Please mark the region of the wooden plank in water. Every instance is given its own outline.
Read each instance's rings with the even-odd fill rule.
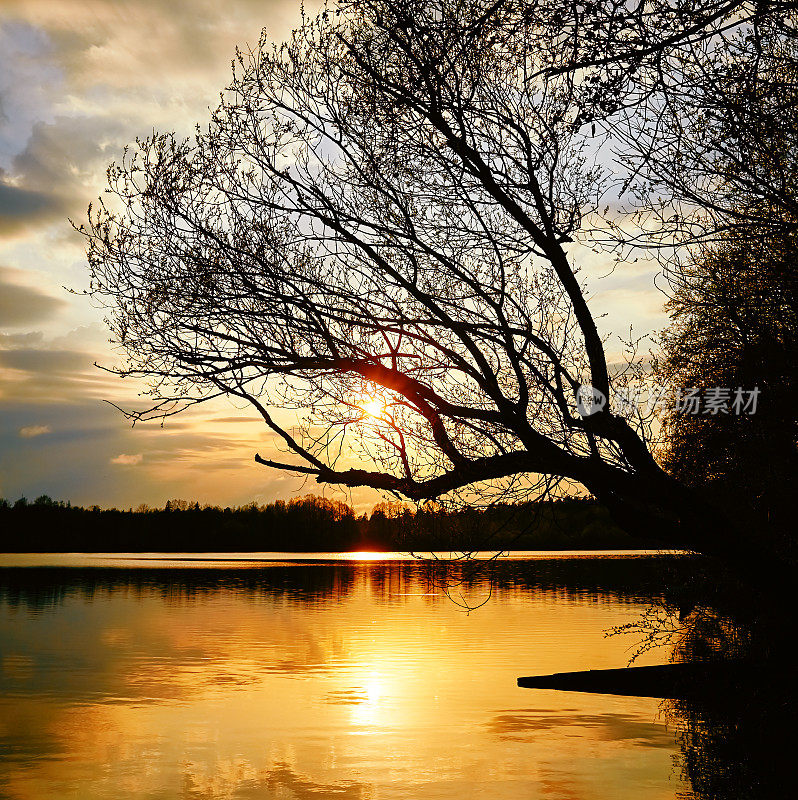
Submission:
[[[754,665],[731,661],[718,663],[683,663],[638,667],[557,673],[549,675],[521,677],[517,680],[518,687],[662,698],[680,698],[713,695],[733,689],[743,683],[748,683],[754,674]]]

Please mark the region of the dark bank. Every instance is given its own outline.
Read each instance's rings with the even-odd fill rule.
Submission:
[[[628,549],[657,548],[657,541],[631,537],[612,522],[606,509],[591,499],[576,498],[554,501],[496,505],[487,510],[426,508],[415,510],[401,504],[380,503],[368,514],[358,515],[352,507],[339,501],[311,495],[287,501],[222,508],[181,500],[168,501],[163,509],[143,506],[136,510],[82,508],[41,496],[31,503],[23,498],[13,503],[0,500],[0,552],[304,552],[370,550],[424,551],[445,549],[462,551],[483,550]]]

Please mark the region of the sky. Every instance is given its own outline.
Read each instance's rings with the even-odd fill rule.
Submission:
[[[299,0],[41,0],[0,0],[0,497],[32,499],[42,494],[84,505],[130,507],[161,504],[176,497],[225,506],[324,492],[318,485],[255,465],[253,455],[277,455],[274,439],[246,408],[225,402],[200,407],[165,422],[133,426],[110,404],[134,406],[143,386],[117,378],[94,365],[115,363],[101,311],[79,293],[88,285],[84,245],[67,220],[84,221],[88,204],[102,194],[107,165],[120,157],[125,145],[156,130],[189,134],[197,122],[204,123],[229,79],[235,47],[257,43],[262,27],[279,42],[301,21]],[[663,297],[654,285],[655,268],[648,263],[621,265],[608,276],[611,264],[590,252],[582,258],[582,274],[592,285],[592,307],[612,345],[612,333],[627,335],[631,323],[639,336],[663,326]],[[380,499],[372,493],[356,493],[351,499],[329,490],[325,493],[364,508]]]

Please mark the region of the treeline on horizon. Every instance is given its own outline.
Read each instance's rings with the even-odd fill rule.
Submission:
[[[341,501],[310,495],[290,500],[223,508],[184,500],[170,500],[162,509],[142,505],[133,510],[86,508],[42,496],[31,502],[23,497],[14,502],[0,499],[0,552],[315,552],[371,550],[427,551],[599,549],[657,547],[657,543],[633,539],[613,523],[606,509],[593,499],[578,497],[453,510],[430,508],[412,509],[400,503],[380,503],[368,514],[357,515],[352,507]]]

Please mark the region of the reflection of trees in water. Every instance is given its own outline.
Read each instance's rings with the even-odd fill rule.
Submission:
[[[795,702],[785,697],[792,689],[781,686],[762,690],[743,689],[722,704],[710,705],[684,701],[668,701],[666,717],[673,726],[681,749],[680,760],[684,779],[688,781],[697,800],[759,800],[788,797],[794,782],[795,724]]]
[[[794,782],[793,761],[798,745],[796,730],[795,670],[791,632],[794,624],[783,602],[755,593],[738,581],[708,573],[696,573],[679,592],[677,584],[672,584],[662,601],[649,608],[635,628],[642,634],[641,650],[656,642],[670,641],[672,661],[697,662],[737,661],[742,665],[732,691],[721,691],[709,683],[698,697],[663,702],[665,719],[673,728],[681,750],[680,767],[697,800],[761,800],[787,797]],[[695,605],[691,597],[698,590],[713,598],[714,605]]]
[[[222,593],[232,593],[244,599],[290,599],[311,604],[316,600],[340,600],[351,594],[356,574],[350,569],[313,565],[300,567],[284,566],[260,568],[94,568],[44,567],[0,569],[0,601],[11,605],[43,610],[56,607],[71,597],[91,601],[96,596],[124,596],[137,600],[147,597],[158,597],[168,604],[176,604]]]
[[[667,701],[666,718],[674,728],[680,748],[683,777],[688,780],[697,800],[759,800],[788,797],[794,781],[794,756],[798,743],[794,686],[795,669],[793,659],[787,660],[788,648],[778,657],[771,653],[771,660],[740,681],[734,691],[712,699]],[[727,637],[730,658],[744,656],[757,660],[761,653],[750,633],[744,630]],[[709,646],[701,640],[703,631],[697,630],[697,635],[684,638],[683,647],[695,645],[697,656],[718,658],[724,652],[716,647],[718,638]],[[712,630],[729,629],[729,621],[725,620]],[[705,620],[700,627],[708,627]]]
[[[234,593],[243,600],[271,599],[309,605],[340,601],[360,590],[379,602],[402,602],[408,594],[427,594],[432,602],[444,599],[443,587],[477,600],[487,592],[505,594],[546,592],[562,598],[611,599],[623,602],[648,601],[663,594],[662,577],[666,563],[678,571],[690,570],[688,560],[666,557],[547,559],[531,561],[458,562],[436,561],[318,563],[239,568],[68,568],[52,567],[0,568],[0,602],[16,607],[44,610],[56,607],[72,596],[89,601],[97,595],[124,595],[137,599],[156,596],[171,604],[223,593]]]

